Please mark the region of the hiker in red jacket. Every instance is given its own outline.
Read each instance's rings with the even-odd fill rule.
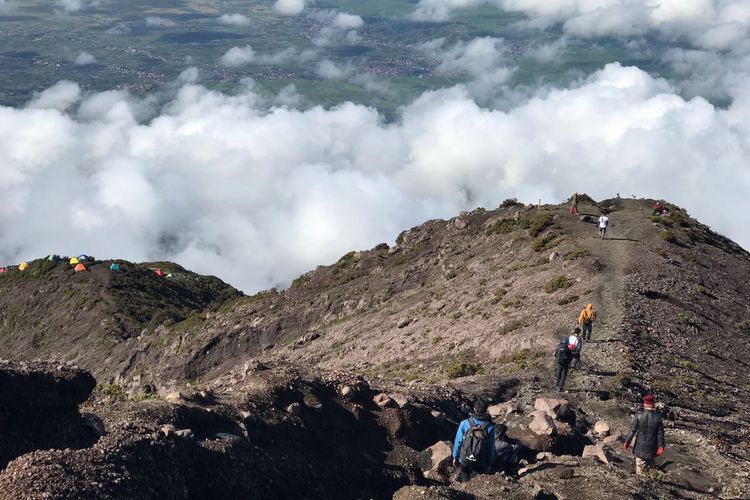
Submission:
[[[635,470],[637,475],[647,475],[649,469],[653,467],[654,458],[659,456],[663,453],[665,445],[663,421],[661,414],[655,410],[655,398],[651,393],[643,397],[643,409],[636,414],[630,430],[625,439],[624,447],[626,451],[631,445],[631,441],[635,438],[635,443],[632,448],[635,456]]]

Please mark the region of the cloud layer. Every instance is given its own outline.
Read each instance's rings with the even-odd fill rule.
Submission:
[[[504,10],[525,13],[531,18],[533,24],[540,27],[560,23],[567,34],[584,37],[605,36],[639,36],[654,32],[667,39],[686,39],[697,47],[711,49],[728,49],[745,40],[750,34],[750,2],[743,0],[598,0],[591,1],[571,0],[420,0],[412,16],[414,20],[438,22],[448,20],[454,11],[491,3]]]
[[[121,91],[85,95],[74,82],[62,82],[40,94],[25,109],[0,108],[0,263],[10,263],[50,253],[81,253],[138,260],[171,259],[199,272],[215,274],[248,292],[284,284],[315,265],[331,262],[350,249],[368,248],[381,241],[392,241],[401,230],[430,218],[445,217],[476,206],[494,207],[507,197],[558,203],[575,190],[606,198],[615,194],[662,197],[688,207],[693,214],[750,248],[750,232],[740,215],[750,210],[747,194],[750,184],[750,92],[745,84],[727,110],[718,110],[701,98],[685,101],[666,83],[638,69],[612,63],[571,89],[553,89],[505,112],[480,108],[464,85],[426,93],[405,109],[399,122],[386,125],[374,109],[347,103],[328,110],[319,107],[303,110],[273,106],[251,90],[233,97],[185,82],[173,99],[154,110],[152,100],[140,101]]]

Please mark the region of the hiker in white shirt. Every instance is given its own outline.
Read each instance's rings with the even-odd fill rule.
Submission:
[[[607,228],[608,228],[609,220],[607,216],[603,214],[599,217],[598,224],[600,239],[603,239],[606,234]]]

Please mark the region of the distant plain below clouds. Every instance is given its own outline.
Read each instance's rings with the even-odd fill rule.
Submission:
[[[294,109],[299,96],[291,86],[271,99],[254,92],[250,81],[245,91],[231,96],[196,85],[197,72],[184,73],[172,99],[155,108],[153,100],[137,98],[121,91],[86,94],[75,82],[62,82],[38,94],[24,109],[0,108],[0,263],[7,264],[51,253],[81,253],[134,260],[173,260],[199,272],[216,274],[247,292],[286,285],[295,277],[319,264],[332,263],[345,252],[392,241],[400,231],[434,217],[446,218],[481,205],[491,209],[510,196],[526,201],[561,202],[576,190],[603,199],[618,192],[666,199],[681,205],[714,228],[750,248],[750,230],[741,215],[750,211],[750,84],[738,88],[729,107],[719,110],[700,97],[686,100],[667,82],[638,69],[613,63],[568,87],[545,90],[505,111],[480,107],[468,85],[427,92],[403,109],[398,120],[388,124],[373,108],[347,103],[327,108]],[[478,72],[463,49],[445,60]],[[452,54],[455,44],[439,49]]]

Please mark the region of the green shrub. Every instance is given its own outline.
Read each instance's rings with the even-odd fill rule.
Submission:
[[[546,293],[552,293],[558,290],[567,288],[572,285],[572,281],[566,277],[561,275],[553,278],[546,283],[545,282],[544,289]]]
[[[509,198],[507,199],[506,199],[501,203],[500,208],[507,208],[519,206],[521,207],[524,206],[523,203],[519,202],[516,198]]]
[[[669,243],[676,243],[677,239],[675,235],[671,231],[667,230],[663,230],[660,234],[660,238],[665,241]]]
[[[565,297],[559,300],[558,300],[557,304],[562,306],[565,305],[572,303],[578,300],[580,296],[576,295],[569,295]]]
[[[549,234],[547,235],[538,237],[531,242],[531,247],[535,252],[539,252],[551,249],[558,245],[562,239],[553,234]]]
[[[516,227],[516,220],[508,218],[504,218],[496,221],[491,225],[488,228],[486,232],[487,235],[496,234],[507,234],[513,231]]]
[[[341,257],[337,262],[337,267],[342,268],[347,266],[354,262],[356,253],[355,251],[350,251]]]
[[[466,354],[461,355],[449,365],[446,372],[448,379],[454,379],[479,374],[482,372],[482,368],[481,364],[473,361]]]
[[[553,224],[553,218],[551,214],[547,213],[537,215],[537,216],[529,228],[529,236],[536,237],[544,231],[548,227]]]
[[[587,249],[579,249],[568,252],[563,255],[563,260],[569,261],[573,260],[590,255],[592,253]]]
[[[497,291],[496,291],[492,299],[491,300],[491,304],[495,305],[501,301],[503,296],[504,296],[508,293],[506,289],[501,289]]]

